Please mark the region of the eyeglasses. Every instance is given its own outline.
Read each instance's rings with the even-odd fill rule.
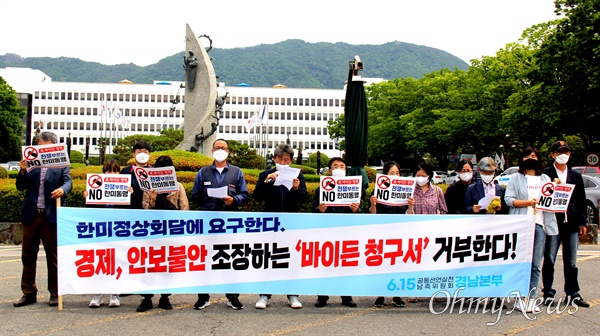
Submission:
[[[218,147],[213,147],[213,150],[223,150],[227,151],[228,149],[228,147],[222,146],[216,146]]]

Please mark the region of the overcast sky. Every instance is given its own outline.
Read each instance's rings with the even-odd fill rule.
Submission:
[[[309,0],[299,1],[245,0],[143,1],[121,0],[85,1],[77,0],[30,0],[26,1],[2,1],[2,14],[0,20],[0,55],[14,53],[24,57],[72,57],[109,65],[127,63],[145,66],[182,51],[185,47],[185,28],[187,22],[197,35],[210,35],[214,48],[233,48],[275,43],[290,39],[299,39],[309,42],[343,42],[351,44],[381,44],[393,41],[399,41],[441,49],[466,61],[486,55],[493,55],[508,43],[517,41],[525,27],[555,19],[553,0],[369,0],[365,1],[345,0]]]

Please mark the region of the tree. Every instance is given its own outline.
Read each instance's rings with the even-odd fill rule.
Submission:
[[[0,139],[4,139],[0,150],[0,161],[4,162],[12,160],[19,160],[21,157],[21,149],[22,143],[21,139],[24,127],[21,120],[25,115],[26,110],[20,106],[16,93],[8,83],[0,76]]]
[[[257,154],[256,150],[250,148],[247,144],[243,144],[237,141],[233,140],[227,140],[230,152],[228,159],[228,162],[233,165],[237,166],[241,168],[247,168],[264,169],[266,164],[265,159],[261,156]]]
[[[132,158],[133,147],[137,141],[147,141],[150,145],[151,151],[164,151],[174,149],[183,139],[183,130],[166,129],[161,131],[159,136],[144,134],[134,134],[118,140],[117,144],[113,149],[113,153],[115,154],[115,158],[121,165],[125,165],[128,160]]]

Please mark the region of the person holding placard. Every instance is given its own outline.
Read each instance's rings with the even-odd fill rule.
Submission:
[[[512,176],[508,184],[505,195],[505,201],[509,207],[509,214],[515,214],[528,215],[532,217],[535,229],[533,253],[529,291],[527,297],[529,298],[526,304],[521,298],[516,302],[515,309],[528,313],[532,312],[537,313],[541,311],[535,304],[541,272],[541,265],[546,237],[558,234],[558,227],[554,213],[536,210],[536,205],[538,204],[541,191],[541,186],[545,183],[551,182],[547,175],[542,173],[541,155],[537,148],[529,146],[524,149],[519,158],[519,171]]]
[[[428,163],[422,162],[417,165],[417,171],[415,175],[416,185],[413,197],[414,199],[414,206],[409,206],[406,214],[445,214],[449,211],[447,209],[443,192],[440,188],[432,184],[431,181],[434,173],[432,167]]]
[[[320,186],[316,188],[313,206],[313,213],[361,213],[359,203],[352,203],[348,206],[330,206],[320,202]],[[331,175],[335,177],[341,177],[346,176],[346,161],[340,157],[335,157],[330,159],[328,166],[331,172]],[[343,306],[354,308],[358,305],[356,304],[351,296],[341,296]],[[323,295],[319,295],[315,304],[315,307],[325,307],[330,296]]]
[[[129,206],[125,206],[126,208],[135,209],[143,209],[142,202],[143,197],[143,193],[138,182],[136,178],[135,171],[135,167],[152,167],[149,165],[150,155],[150,144],[146,141],[139,141],[134,144],[133,149],[133,156],[135,161],[134,165],[128,166],[122,169],[120,173],[123,174],[131,174],[131,186],[134,191],[131,196],[131,202]]]
[[[72,183],[69,167],[57,168],[35,168],[29,169],[28,161],[24,158],[19,163],[20,169],[16,179],[16,188],[20,191],[25,191],[22,210],[22,226],[23,234],[21,258],[23,267],[21,282],[21,288],[23,295],[19,301],[13,303],[14,307],[20,307],[37,302],[36,270],[40,241],[43,243],[46,258],[48,273],[48,289],[50,293],[49,306],[58,306],[57,238],[57,198],[61,200],[61,205],[65,206],[67,194],[72,190]],[[33,140],[39,145],[57,144],[58,139],[53,132],[42,132]]]
[[[408,202],[408,206],[393,206],[377,202],[377,196],[373,195],[370,198],[370,205],[369,212],[372,214],[405,214],[409,205],[410,206],[414,206],[414,198],[411,197]],[[382,174],[396,176],[400,176],[400,168],[399,164],[393,161],[388,161],[390,162],[385,163],[382,170]],[[393,297],[392,300],[394,306],[399,307],[405,307],[406,305],[404,301],[399,297]],[[383,307],[385,301],[384,297],[378,297],[373,305],[376,307]]]
[[[176,210],[189,210],[189,204],[186,192],[184,186],[177,181],[178,191],[166,193],[157,194],[154,189],[150,192],[144,191],[143,196],[142,205],[144,209]],[[170,167],[173,166],[172,159],[168,156],[161,156],[155,161],[154,168]]]
[[[120,166],[116,160],[111,160],[105,162],[102,169],[102,174],[120,174]],[[103,303],[103,299],[102,294],[94,294],[88,306],[91,308],[96,308],[100,307]],[[111,294],[109,301],[109,307],[119,307],[120,303],[119,294]],[[86,204],[86,207],[101,208],[113,208],[116,207],[112,204],[100,205],[90,204]],[[86,189],[83,194],[84,198],[87,200],[88,196],[88,192]],[[128,190],[130,194],[133,193],[133,188],[129,186]]]
[[[213,164],[202,168],[197,174],[194,183],[192,191],[192,201],[200,205],[202,211],[236,211],[248,200],[248,190],[242,170],[238,167],[227,163],[229,152],[228,142],[223,139],[217,139],[213,144],[212,154],[214,159]],[[239,294],[234,294],[228,293],[226,296],[228,300],[227,305],[235,310],[243,309],[243,305],[239,299]],[[201,293],[193,307],[197,311],[205,308],[210,305],[210,298],[209,294]]]
[[[295,213],[299,212],[299,204],[305,202],[308,195],[305,180],[303,175],[299,169],[289,167],[293,160],[294,150],[289,144],[281,144],[274,149],[274,160],[276,168],[266,170],[260,173],[253,194],[253,198],[257,201],[264,201],[266,212],[278,212]],[[265,309],[268,305],[271,298],[271,294],[259,294],[259,300],[255,303],[255,308],[260,309]],[[298,309],[303,307],[298,298],[298,295],[288,295],[289,304],[291,308]],[[291,183],[287,186],[285,181],[280,181],[285,178]]]
[[[544,257],[542,269],[542,278],[544,298],[544,304],[549,305],[553,302],[556,291],[552,288],[554,277],[554,266],[560,245],[562,244],[562,253],[565,283],[564,287],[567,305],[571,302],[580,307],[589,308],[590,304],[584,300],[579,293],[578,270],[576,264],[579,236],[587,233],[586,221],[586,198],[583,179],[580,173],[573,170],[566,165],[572,152],[569,146],[565,141],[560,140],[555,142],[550,150],[554,162],[552,166],[547,167],[544,171],[552,180],[558,184],[567,183],[575,186],[572,196],[569,201],[566,213],[556,213],[559,235],[546,236]]]

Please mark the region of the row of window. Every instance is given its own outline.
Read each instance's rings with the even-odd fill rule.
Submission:
[[[125,93],[71,92],[35,91],[34,96],[35,100],[62,100],[95,101],[118,102],[144,102],[173,103],[175,100],[175,95],[171,94]],[[227,104],[248,105],[295,106],[311,106],[338,107],[343,106],[343,99],[323,98],[301,98],[257,97],[229,96],[225,99]],[[184,102],[184,95],[179,95],[178,102]]]
[[[34,114],[45,115],[60,115],[99,116],[100,112],[100,108],[63,106],[59,107],[45,106],[34,106]],[[184,114],[183,110],[174,110],[172,114],[170,114],[170,109],[133,109],[125,108],[120,110],[121,116],[142,117],[168,117],[183,118]],[[105,113],[105,118],[112,118],[115,112],[113,109],[108,109]]]
[[[339,117],[339,113],[313,112],[269,112],[268,115],[269,120],[310,120],[314,121],[329,120],[334,120]],[[224,118],[227,119],[241,119],[248,120],[253,114],[247,111],[225,111]]]
[[[58,122],[47,122],[43,127],[45,130],[58,130],[56,131],[65,130],[69,131],[72,130],[77,130],[96,131],[111,130],[111,125],[95,122],[66,122],[62,121]],[[132,123],[129,125],[125,124],[119,125],[113,125],[112,130],[117,131],[122,131],[157,132],[163,129],[173,128],[177,130],[181,126],[178,124],[164,124]],[[37,121],[34,126],[37,128],[38,124]]]
[[[337,149],[334,142],[305,141],[290,141],[291,146],[296,149],[301,145],[304,149],[321,150],[332,150]],[[260,148],[261,143],[256,140],[251,139],[249,140],[239,140],[241,143],[246,144],[252,149],[256,149]],[[272,141],[268,141],[268,145],[265,140],[262,144],[262,148],[266,149],[271,148],[280,144],[280,142]]]
[[[35,91],[34,96],[36,100],[42,99],[43,100],[68,100],[91,101],[106,101],[107,103],[114,102],[147,102],[172,103],[175,99],[175,95],[162,94],[151,94],[109,93],[61,92],[57,92]],[[184,95],[179,95],[179,102],[184,102]]]
[[[272,134],[313,135],[327,135],[327,127],[307,127],[273,126],[269,126],[267,134]],[[258,134],[260,131],[256,128],[251,129],[249,133],[245,126],[237,125],[219,125],[219,133],[224,134]],[[267,131],[263,128],[263,132]]]

